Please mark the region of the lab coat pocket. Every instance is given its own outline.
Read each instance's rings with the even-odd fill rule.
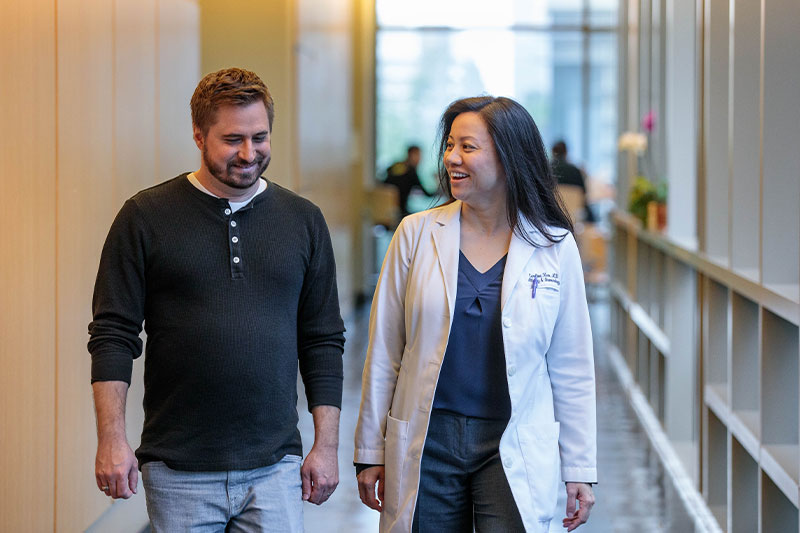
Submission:
[[[407,446],[408,421],[403,421],[388,415],[387,417],[385,443],[385,468],[384,511],[391,515],[396,513],[399,502],[403,469]]]
[[[535,304],[537,311],[537,325],[540,330],[547,335],[548,341],[555,325],[559,310],[560,302],[560,292],[551,290],[545,287],[538,290],[535,300]]]
[[[560,467],[559,447],[558,442],[560,425],[557,421],[552,423],[524,425],[517,428],[518,437],[527,475],[528,485],[531,496],[532,515],[539,521],[547,521],[552,520],[557,502],[559,489]]]

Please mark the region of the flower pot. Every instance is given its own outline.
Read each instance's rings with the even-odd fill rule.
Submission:
[[[659,232],[663,231],[666,227],[667,208],[666,203],[655,201],[649,201],[646,206],[646,216],[644,221],[644,225],[647,230]]]

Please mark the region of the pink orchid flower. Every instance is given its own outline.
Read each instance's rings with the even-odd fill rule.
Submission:
[[[651,133],[655,129],[656,125],[656,116],[654,111],[651,110],[646,113],[642,119],[642,127],[645,132]]]

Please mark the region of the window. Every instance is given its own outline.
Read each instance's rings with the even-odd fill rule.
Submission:
[[[404,158],[407,145],[418,144],[423,152],[419,170],[420,179],[430,192],[436,189],[436,131],[441,114],[449,103],[458,98],[483,94],[511,97],[523,104],[534,118],[548,147],[561,138],[568,144],[570,160],[583,167],[591,178],[613,183],[616,154],[617,56],[617,0],[492,0],[490,9],[484,1],[376,0],[377,20],[376,51],[376,164],[379,171]],[[427,208],[431,201],[425,199],[414,207]]]

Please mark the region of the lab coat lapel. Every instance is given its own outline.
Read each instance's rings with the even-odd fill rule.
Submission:
[[[454,312],[458,278],[458,272],[460,241],[460,221],[461,201],[455,201],[442,209],[434,224],[432,236],[437,257],[445,284],[445,290],[451,318]]]
[[[501,311],[505,306],[516,287],[525,267],[536,249],[513,231],[510,243],[503,276],[503,280],[501,292]],[[529,231],[526,224],[522,224],[523,231]]]

